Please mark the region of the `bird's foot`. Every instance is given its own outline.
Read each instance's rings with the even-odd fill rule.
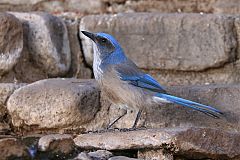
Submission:
[[[121,129],[117,128],[108,128],[104,129],[97,130],[91,131],[86,132],[88,133],[99,133],[112,132],[118,131]]]
[[[147,127],[142,127],[136,128],[138,127],[132,128],[134,127],[130,128],[108,128],[99,130],[91,131],[86,132],[89,133],[99,133],[114,132],[126,132],[140,130],[145,130],[146,128]]]
[[[133,131],[140,130],[144,130],[147,128],[145,127],[134,127],[130,128],[123,128],[119,129],[120,132],[124,132]]]

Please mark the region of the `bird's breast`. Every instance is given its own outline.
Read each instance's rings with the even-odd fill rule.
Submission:
[[[107,71],[108,72],[104,72],[104,75],[99,83],[100,83],[101,89],[103,93],[112,103],[117,104],[122,104],[127,105],[134,108],[138,108],[143,106],[143,104],[145,104],[147,96],[144,95],[144,93],[141,88],[136,87],[126,82],[121,80],[117,74],[115,72]]]

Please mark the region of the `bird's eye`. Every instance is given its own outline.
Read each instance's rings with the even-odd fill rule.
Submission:
[[[107,41],[104,37],[103,39],[102,37],[101,42],[105,43]]]

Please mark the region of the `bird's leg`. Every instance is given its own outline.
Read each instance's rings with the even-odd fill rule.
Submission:
[[[137,114],[135,121],[132,127],[132,129],[135,129],[140,118],[142,113],[142,110],[140,109]]]
[[[124,113],[121,115],[108,125],[107,129],[109,129],[120,119],[127,114],[127,110],[124,110]]]

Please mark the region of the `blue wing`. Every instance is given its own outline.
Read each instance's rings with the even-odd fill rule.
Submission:
[[[114,69],[116,69],[121,80],[126,81],[130,84],[141,88],[149,90],[155,92],[161,93],[165,93],[166,92],[164,88],[152,77],[149,75],[144,73],[138,69],[136,65],[130,62],[128,63],[123,64],[125,65],[119,65]]]
[[[148,74],[145,74],[141,75],[130,76],[128,75],[126,76],[122,75],[120,76],[121,80],[126,81],[127,81],[131,84],[138,87],[150,90],[151,91],[165,93],[165,91],[161,85],[154,79],[149,75]]]

